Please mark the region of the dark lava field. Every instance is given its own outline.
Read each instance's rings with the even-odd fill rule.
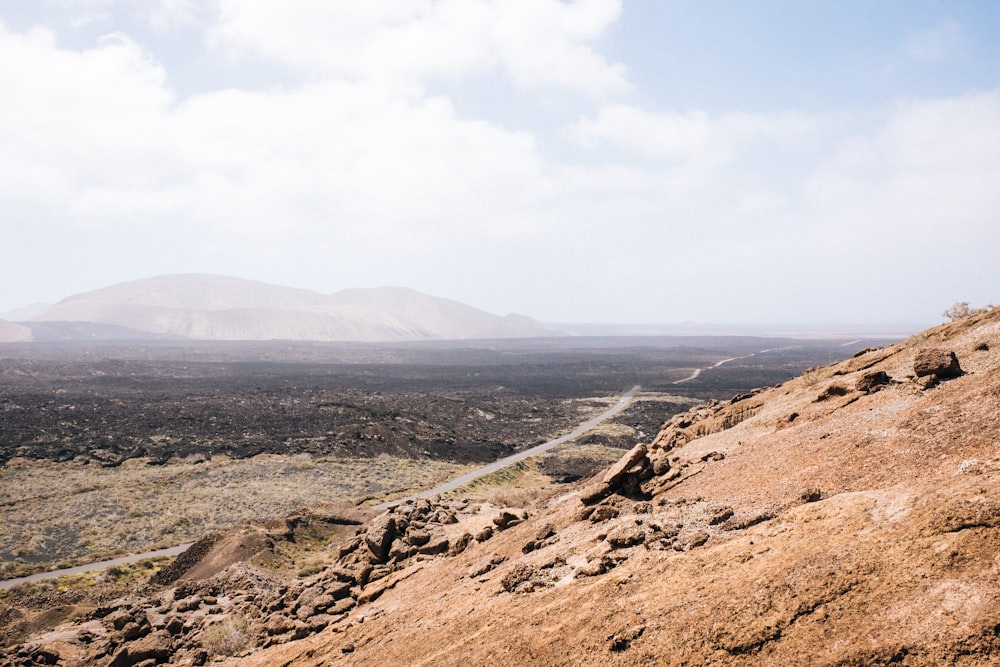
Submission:
[[[238,459],[262,454],[367,457],[383,454],[466,463],[489,461],[571,429],[608,405],[606,399],[639,383],[650,396],[614,419],[651,438],[666,419],[684,408],[663,394],[699,399],[726,399],[756,387],[777,384],[810,368],[850,356],[857,350],[889,340],[841,341],[718,336],[712,337],[573,338],[405,344],[257,343],[40,343],[0,345],[0,465],[15,457],[114,466],[138,456],[156,464],[222,454]],[[634,437],[592,436],[589,441],[621,447],[633,446]],[[686,382],[695,369],[707,369]]]

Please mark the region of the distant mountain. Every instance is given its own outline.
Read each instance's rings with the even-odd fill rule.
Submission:
[[[0,342],[22,342],[32,340],[32,331],[29,327],[14,323],[4,320],[0,320]]]
[[[228,277],[197,274],[156,276],[70,296],[35,316],[29,324],[48,322],[83,322],[121,327],[139,332],[201,340],[400,341],[439,339],[469,339],[547,336],[557,334],[531,318],[519,315],[497,316],[456,301],[431,296],[406,288],[349,289],[326,296],[317,292]]]

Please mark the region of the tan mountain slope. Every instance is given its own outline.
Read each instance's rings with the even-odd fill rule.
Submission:
[[[456,301],[439,298],[400,288],[350,289],[330,295],[222,276],[186,274],[161,276],[116,285],[69,297],[34,317],[34,321],[91,322],[121,326],[148,333],[177,335],[200,340],[254,340],[391,341],[552,335],[541,324],[529,318],[496,316]]]
[[[19,619],[18,645],[5,650],[13,664],[211,664],[314,667],[338,665],[1000,665],[1000,310],[934,329],[893,347],[866,351],[844,362],[811,371],[783,385],[692,409],[671,419],[652,442],[638,444],[607,471],[533,508],[501,508],[461,499],[410,500],[380,514],[306,514],[201,541],[143,594],[105,602],[46,635],[30,635],[44,618]],[[295,577],[279,574],[280,566],[308,542],[327,544],[315,565]]]
[[[611,480],[615,493],[598,484],[553,500],[546,510],[453,558],[416,563],[406,579],[318,635],[241,658],[240,664],[337,665],[581,665],[585,664],[728,665],[1000,665],[1000,321],[997,312],[932,330],[892,348],[876,350],[732,403],[714,405],[673,420],[620,480]],[[954,351],[967,374],[925,389],[934,381],[912,376],[920,350],[943,347]]]

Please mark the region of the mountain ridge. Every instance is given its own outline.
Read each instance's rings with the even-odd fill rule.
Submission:
[[[285,340],[381,342],[388,341],[533,337],[559,335],[531,318],[519,315],[497,316],[457,301],[431,296],[406,288],[394,287],[349,289],[327,295],[309,290],[211,274],[172,274],[126,282],[66,297],[29,320],[25,326],[41,322],[84,322],[121,327],[146,334],[177,336],[197,340]]]

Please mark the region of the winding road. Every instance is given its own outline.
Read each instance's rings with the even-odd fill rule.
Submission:
[[[699,368],[694,370],[691,375],[671,383],[675,385],[687,382],[697,378],[703,371],[722,366],[724,364],[741,359],[745,359],[769,352],[780,350],[790,349],[797,346],[788,346],[786,347],[765,349],[748,355],[724,359],[706,368]]]
[[[587,432],[602,422],[619,413],[627,407],[636,393],[642,388],[637,384],[624,394],[617,403],[604,412],[580,425],[569,433],[539,445],[498,460],[472,471],[431,489],[403,498],[375,505],[375,509],[383,509],[410,500],[422,497],[427,497],[452,491],[481,477],[490,474],[527,458],[538,454],[575,439]]]

